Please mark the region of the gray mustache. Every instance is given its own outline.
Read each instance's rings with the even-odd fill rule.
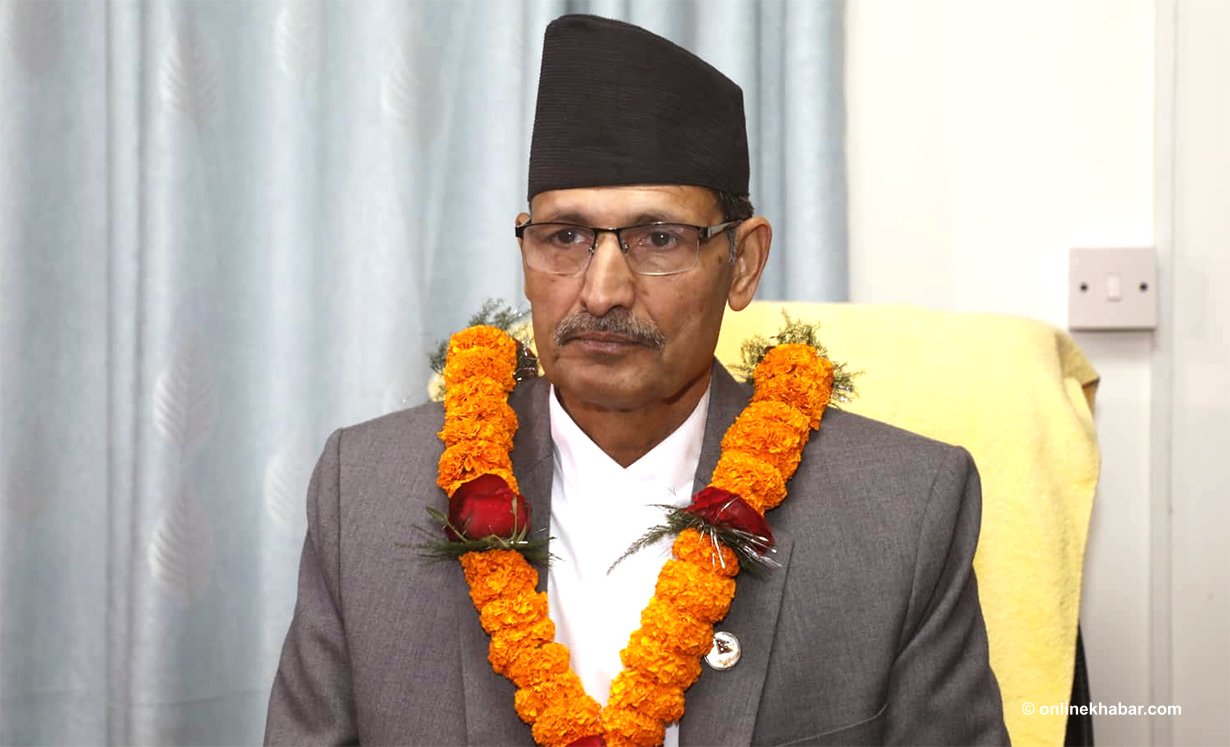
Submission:
[[[637,344],[653,349],[662,349],[666,343],[665,337],[657,327],[651,323],[638,319],[629,312],[621,310],[610,312],[600,317],[584,311],[579,311],[565,318],[557,325],[554,336],[556,345],[560,346],[581,335],[589,333],[603,333],[619,335],[628,339]]]

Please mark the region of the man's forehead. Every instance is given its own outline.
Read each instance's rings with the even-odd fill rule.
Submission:
[[[688,185],[628,185],[549,190],[535,195],[531,202],[531,212],[537,220],[567,214],[579,217],[600,217],[604,215],[624,216],[637,215],[679,220],[707,217],[717,208],[717,198],[710,188]]]

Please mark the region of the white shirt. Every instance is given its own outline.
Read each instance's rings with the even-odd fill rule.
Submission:
[[[622,668],[619,654],[640,624],[640,614],[653,595],[659,570],[670,555],[671,541],[669,537],[625,559],[608,574],[611,564],[651,527],[663,522],[664,512],[654,504],[683,506],[690,502],[704,434],[709,400],[708,389],[683,425],[626,469],[610,458],[576,424],[559,403],[553,386],[548,399],[554,460],[550,529],[552,558],[549,569],[549,610],[556,627],[556,640],[570,648],[572,665],[589,695],[605,706],[611,682]],[[667,727],[665,747],[678,745],[678,723]]]

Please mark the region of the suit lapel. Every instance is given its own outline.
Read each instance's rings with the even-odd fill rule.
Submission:
[[[548,398],[551,387],[545,378],[537,377],[522,384],[509,399],[520,424],[511,457],[521,493],[529,503],[531,514],[531,538],[549,538],[553,468],[554,463],[552,448]],[[545,566],[539,568],[539,589],[545,592],[548,575]]]
[[[467,738],[468,744],[533,744],[529,727],[517,716],[514,706],[515,685],[492,671],[487,659],[489,638],[480,625],[469,599],[466,595],[463,602],[469,608],[468,623],[463,626],[461,652]],[[553,465],[547,396],[550,388],[545,378],[536,378],[520,384],[510,397],[509,402],[517,416],[519,425],[511,456],[520,491],[529,503],[531,515],[531,537],[548,537],[550,521],[550,499]],[[545,591],[548,575],[544,567],[539,569],[539,589]]]
[[[776,559],[782,567],[755,576],[745,572],[737,578],[737,592],[729,615],[714,628],[733,633],[740,641],[742,654],[738,665],[724,672],[705,667],[699,680],[687,691],[685,715],[681,722],[680,741],[681,745],[751,744],[790,561],[792,543],[783,531],[777,535]],[[735,381],[723,367],[715,363],[706,429],[695,484],[696,491],[707,485],[720,456],[722,436],[747,403],[750,393]]]
[[[715,362],[713,368],[709,406],[699,462],[694,483],[694,492],[704,488],[708,483],[720,457],[722,437],[746,405],[750,397],[750,392],[734,380],[724,367]]]

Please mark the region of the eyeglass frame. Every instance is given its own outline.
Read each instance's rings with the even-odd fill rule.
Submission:
[[[622,238],[621,232],[626,230],[664,225],[691,228],[697,231],[698,241],[693,264],[686,268],[665,272],[641,272],[629,264],[629,268],[636,274],[649,277],[663,277],[683,273],[695,268],[699,261],[700,246],[719,235],[725,233],[746,219],[738,219],[708,226],[702,226],[674,221],[662,221],[618,227],[597,227],[574,223],[557,221],[545,221],[536,223],[532,218],[514,227],[515,236],[519,241],[523,239],[525,229],[532,226],[555,225],[583,229],[594,233],[593,241],[587,251],[589,258],[581,268],[572,273],[563,273],[546,270],[535,270],[561,276],[578,275],[585,272],[596,253],[598,240],[602,233],[611,233],[615,235],[617,243],[625,259],[632,248]],[[735,261],[736,242],[734,234],[730,232],[730,263]]]

